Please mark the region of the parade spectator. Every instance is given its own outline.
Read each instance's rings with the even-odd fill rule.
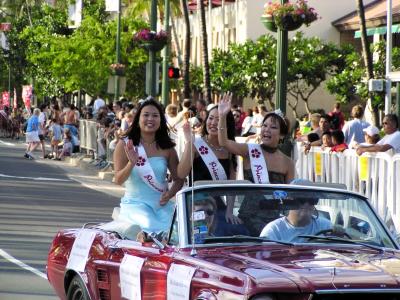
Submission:
[[[49,156],[50,159],[52,155],[54,159],[55,159],[59,158],[58,151],[58,146],[61,141],[63,137],[61,125],[59,124],[59,120],[58,118],[54,118],[53,120],[52,118],[52,123],[49,129],[51,136],[51,146],[52,152]]]
[[[334,107],[333,111],[329,112],[328,115],[330,117],[331,129],[334,130],[342,130],[344,123],[345,123],[344,116],[343,112],[340,109],[340,103],[338,102],[336,102],[334,106]]]
[[[239,110],[235,110],[232,112],[235,124],[235,136],[240,136],[241,134],[242,129],[242,125],[240,121],[241,114]]]
[[[332,146],[330,151],[333,152],[342,152],[347,149],[348,149],[348,145],[344,142],[344,135],[342,131],[340,130],[335,130],[331,132],[332,142]]]
[[[267,113],[267,110],[265,105],[259,105],[258,108],[258,113],[253,116],[252,123],[251,125],[256,129],[256,133],[259,134],[260,134],[264,118]]]
[[[168,104],[165,110],[165,115],[167,123],[168,124],[170,129],[173,129],[173,124],[175,124],[178,112],[177,110],[178,110],[177,106],[174,104]]]
[[[33,159],[35,158],[32,153],[37,147],[38,146],[40,142],[39,135],[39,116],[41,112],[39,108],[35,108],[31,117],[30,116],[27,122],[26,137],[26,143],[28,144],[25,152],[24,157],[28,159]]]
[[[394,114],[387,114],[384,118],[382,123],[385,136],[374,145],[366,147],[367,146],[362,146],[357,148],[357,155],[361,155],[365,152],[385,152],[393,148],[393,153],[400,153],[400,133],[398,130],[398,117]]]
[[[98,95],[96,100],[94,101],[93,106],[93,114],[95,117],[98,113],[100,108],[106,105],[105,101],[99,96],[101,95]]]
[[[329,148],[333,146],[332,140],[332,136],[330,132],[324,132],[322,136],[322,145],[321,147],[323,150]]]
[[[319,127],[319,124],[321,116],[319,113],[315,113],[310,115],[309,121],[311,129],[309,130],[304,130],[304,134],[300,136],[297,140],[297,141],[304,142],[308,141],[308,139],[307,135],[310,133],[317,133],[319,137],[321,137],[323,132],[322,133]]]
[[[64,129],[68,128],[73,136],[74,136],[78,137],[78,133],[77,124],[78,124],[77,117],[75,111],[76,109],[74,104],[70,104],[69,106],[69,110],[65,113],[65,117],[64,118],[65,122]]]
[[[343,132],[345,137],[345,143],[351,146],[354,142],[355,143],[359,144],[365,142],[363,129],[364,129],[371,125],[369,123],[362,120],[364,114],[364,110],[362,106],[360,105],[356,105],[352,108],[351,115],[353,119],[345,124],[343,128]]]
[[[72,139],[72,135],[71,131],[67,128],[64,130],[63,139],[63,145],[61,150],[59,150],[58,157],[56,157],[56,160],[61,160],[65,157],[67,156],[71,156],[73,149]]]
[[[173,215],[174,203],[169,201],[183,185],[183,181],[178,178],[176,174],[178,159],[174,144],[170,138],[164,114],[159,103],[150,97],[141,104],[125,139],[119,141],[114,152],[115,183],[120,185],[125,184],[125,194],[121,200],[120,218],[139,226],[146,232],[168,231]],[[168,168],[172,182],[169,190],[166,180]]]
[[[21,126],[24,122],[21,111],[17,108],[14,108],[11,115],[12,129],[12,138],[14,138],[17,140],[19,140],[21,132]]]
[[[380,139],[379,130],[378,128],[372,125],[371,125],[364,129],[363,129],[365,141],[364,143],[356,144],[358,143],[353,143],[350,148],[357,149],[360,147],[367,147],[375,145]]]
[[[190,124],[188,122],[184,124],[183,128],[185,140],[185,147],[177,169],[177,174],[179,178],[183,179],[189,176],[189,185],[192,181],[190,170],[191,171],[193,166],[193,181],[204,180],[219,180],[236,179],[236,156],[229,153],[226,148],[220,146],[218,139],[218,123],[219,121],[218,106],[214,106],[208,113],[205,121],[202,127],[201,136],[196,138],[192,133]],[[224,223],[228,222],[234,224],[242,223],[239,219],[233,215],[233,210],[234,198],[225,205],[221,199],[218,199],[217,206],[221,213],[219,219]],[[226,119],[228,131],[227,132],[227,138],[233,142],[235,138],[234,120],[232,113],[228,112]]]
[[[118,117],[119,112],[122,110],[122,105],[120,101],[114,101],[113,104],[112,109],[116,117],[117,119]]]
[[[253,110],[251,108],[247,110],[247,115],[245,119],[243,120],[242,125],[242,131],[241,135],[242,137],[246,137],[251,135],[256,134],[256,127],[255,129],[252,125],[253,114]]]
[[[205,119],[207,114],[207,104],[205,100],[204,99],[200,99],[196,101],[196,112],[197,112],[196,116],[198,120],[199,120],[202,124]]]
[[[46,104],[42,104],[40,107],[41,112],[38,119],[39,121],[39,133],[38,131],[41,146],[42,152],[42,158],[46,158],[45,139],[45,138],[47,134],[46,124],[47,122],[47,117],[48,105]]]

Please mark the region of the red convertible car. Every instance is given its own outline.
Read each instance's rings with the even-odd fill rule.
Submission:
[[[371,206],[365,197],[342,189],[294,185],[259,185],[240,182],[226,182],[217,184],[208,182],[180,191],[176,197],[176,210],[168,233],[149,233],[144,241],[136,241],[136,235],[142,236],[138,226],[128,224],[116,217],[110,223],[86,224],[82,228],[61,230],[56,236],[49,251],[47,270],[48,279],[61,299],[127,299],[178,300],[183,299],[236,300],[240,299],[263,300],[282,300],[387,299],[393,300],[400,299],[400,253],[398,244]]]

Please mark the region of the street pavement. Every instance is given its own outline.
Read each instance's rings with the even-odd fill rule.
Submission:
[[[48,250],[53,238],[58,230],[65,228],[81,227],[85,222],[110,221],[113,207],[118,206],[123,189],[112,184],[101,180],[82,169],[70,166],[64,162],[41,159],[29,160],[23,158],[25,144],[8,139],[0,139],[0,300],[57,299],[46,277],[46,261]],[[36,152],[36,157],[40,157],[40,152]]]

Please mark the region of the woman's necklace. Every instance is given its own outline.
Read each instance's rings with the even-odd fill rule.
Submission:
[[[142,144],[150,147],[151,146],[155,144],[156,142],[156,140],[153,141],[149,143],[150,142],[146,142],[141,139],[142,140],[140,140]]]
[[[223,151],[224,149],[224,147],[217,147],[211,143],[209,141],[207,136],[206,139],[206,140],[208,144],[213,150],[218,151]]]

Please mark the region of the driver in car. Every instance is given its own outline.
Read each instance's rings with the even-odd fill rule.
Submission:
[[[307,239],[298,237],[300,235],[314,235],[326,230],[332,230],[332,225],[330,221],[322,217],[318,217],[316,209],[314,205],[319,201],[315,199],[299,199],[299,207],[296,209],[289,210],[288,215],[277,219],[267,224],[263,229],[259,237],[265,237],[272,240],[291,242],[302,242]]]

